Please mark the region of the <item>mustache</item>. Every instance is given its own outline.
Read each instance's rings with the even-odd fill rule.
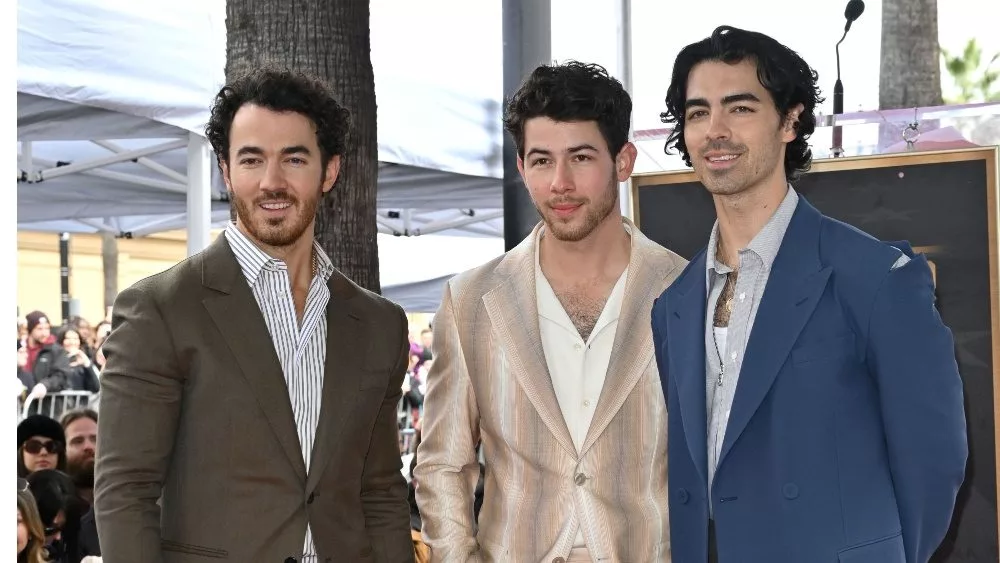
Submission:
[[[722,152],[739,153],[746,152],[746,145],[734,144],[723,141],[713,141],[707,143],[701,147],[701,154],[712,151]]]
[[[562,198],[555,198],[548,201],[548,206],[551,207],[566,205],[580,205],[585,203],[589,200],[585,199],[571,198],[560,197]]]
[[[283,192],[266,192],[254,200],[254,204],[281,202],[295,203],[299,200],[287,192],[281,191]]]

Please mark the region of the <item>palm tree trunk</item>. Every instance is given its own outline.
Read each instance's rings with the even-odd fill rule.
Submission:
[[[374,77],[370,58],[369,5],[368,0],[227,0],[227,77],[266,62],[312,73],[330,84],[340,101],[351,113],[351,128],[339,178],[334,188],[323,199],[317,212],[316,233],[317,239],[337,268],[361,286],[376,292],[380,292],[377,244],[376,193],[378,166]]]
[[[937,21],[938,11],[937,0],[883,0],[882,8],[881,55],[879,92],[879,109],[890,109],[934,106],[943,105],[941,89],[940,58]]]

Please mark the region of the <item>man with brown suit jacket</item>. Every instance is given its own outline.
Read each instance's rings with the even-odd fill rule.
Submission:
[[[649,318],[653,300],[684,269],[684,259],[644,237],[618,210],[618,183],[630,177],[637,151],[627,140],[632,102],[622,86],[598,66],[573,63],[538,67],[508,104],[504,124],[517,143],[519,171],[543,220],[522,243],[501,257],[450,280],[433,323],[435,363],[429,374],[415,480],[424,534],[435,562],[667,562],[670,558],[666,471],[666,408],[656,369]],[[485,460],[485,493],[478,523],[473,518],[473,490],[480,472],[475,450],[481,443]]]
[[[315,212],[320,197],[334,186],[344,148],[347,114],[323,84],[304,75],[259,69],[225,86],[217,97],[207,129],[238,216],[207,250],[122,292],[114,305],[112,334],[106,340],[95,495],[96,516],[105,563],[178,563],[224,559],[246,563],[413,562],[406,483],[401,473],[396,414],[408,352],[407,321],[400,307],[361,288],[337,271],[313,238]]]

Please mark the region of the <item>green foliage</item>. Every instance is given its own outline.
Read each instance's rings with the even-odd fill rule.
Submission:
[[[981,49],[974,38],[969,40],[961,54],[954,54],[943,48],[940,48],[945,68],[953,80],[959,92],[957,97],[944,99],[949,104],[960,104],[980,102],[991,102],[1000,101],[1000,81],[1000,68],[994,68],[994,63],[1000,62],[1000,53],[994,54],[988,63],[981,69],[983,56]]]

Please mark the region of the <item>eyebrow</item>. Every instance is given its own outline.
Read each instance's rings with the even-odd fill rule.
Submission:
[[[300,154],[307,155],[311,155],[311,151],[305,145],[296,145],[283,148],[280,153],[283,155]],[[237,150],[236,156],[239,157],[245,155],[256,155],[261,156],[265,153],[260,147],[254,146],[244,146]]]
[[[760,103],[760,99],[755,95],[749,92],[744,92],[725,96],[722,100],[722,105],[728,105],[739,102],[753,102]],[[707,99],[703,98],[695,98],[686,100],[685,105],[685,110],[694,107],[709,107],[709,103]]]
[[[585,151],[590,151],[597,152],[597,149],[593,145],[586,143],[573,146],[568,148],[565,152],[572,154]],[[547,156],[551,156],[552,152],[546,149],[538,148],[532,148],[527,152],[526,157],[529,157],[533,155]]]

